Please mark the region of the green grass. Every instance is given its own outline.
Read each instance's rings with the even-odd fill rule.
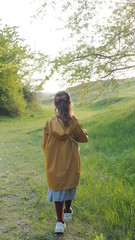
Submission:
[[[0,240],[23,240],[27,239],[34,240],[68,239],[73,240],[103,239],[110,240],[131,240],[135,239],[135,85],[133,81],[128,90],[124,84],[120,86],[119,94],[111,99],[100,99],[86,106],[74,105],[74,111],[89,133],[89,142],[85,144],[80,144],[81,148],[81,160],[82,170],[80,183],[77,189],[77,196],[72,206],[74,210],[74,216],[72,224],[68,224],[67,229],[63,237],[53,235],[56,221],[55,209],[53,203],[46,203],[46,197],[47,187],[46,182],[44,158],[41,146],[41,140],[44,123],[53,114],[53,108],[51,103],[45,103],[45,106],[38,111],[32,112],[22,118],[12,119],[13,118],[0,117],[0,173],[1,177],[0,186],[0,200],[1,208],[0,219],[1,223],[0,230]]]

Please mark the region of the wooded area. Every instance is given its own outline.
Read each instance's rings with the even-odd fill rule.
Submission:
[[[81,94],[85,95],[94,89],[96,84],[97,92],[97,96],[101,95],[105,90],[109,91],[118,87],[119,83],[118,79],[134,78],[135,65],[135,4],[133,0],[127,0],[123,1],[117,0],[113,1],[101,0],[94,3],[90,0],[80,1],[69,1],[65,0],[61,2],[57,1],[43,0],[41,5],[37,11],[35,17],[45,17],[48,10],[48,8],[59,9],[56,15],[62,24],[59,30],[66,29],[69,33],[68,39],[64,38],[69,44],[66,49],[55,56],[50,56],[44,53],[38,52],[33,52],[25,43],[24,39],[20,38],[16,27],[0,26],[0,114],[15,115],[19,115],[24,113],[26,108],[36,99],[35,91],[41,90],[45,82],[53,78],[68,86],[82,84]],[[85,85],[87,82],[87,89]]]

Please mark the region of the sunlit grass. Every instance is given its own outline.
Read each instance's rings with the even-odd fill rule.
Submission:
[[[88,131],[89,135],[89,142],[85,144],[80,144],[81,148],[81,162],[82,170],[80,183],[77,190],[77,196],[75,202],[73,202],[74,215],[72,224],[68,224],[66,232],[63,239],[84,240],[92,239],[93,240],[130,240],[135,239],[135,140],[135,98],[133,90],[133,86],[129,89],[127,98],[121,96],[128,93],[125,90],[121,91],[118,98],[109,102],[104,99],[99,100],[86,106],[74,106],[74,111]],[[0,172],[1,176],[0,189],[0,203],[2,207],[0,217],[1,223],[1,240],[23,240],[27,239],[34,240],[49,240],[58,239],[54,234],[54,229],[56,221],[55,209],[53,203],[46,203],[47,184],[46,183],[44,157],[41,147],[41,139],[45,122],[53,113],[52,102],[51,105],[46,105],[38,111],[30,112],[22,118],[13,119],[9,118],[0,117],[0,159],[1,167]]]

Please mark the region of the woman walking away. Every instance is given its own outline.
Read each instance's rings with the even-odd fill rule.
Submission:
[[[71,103],[71,99],[69,93],[66,91],[59,91],[55,96],[54,101],[55,111],[55,115],[51,119],[46,122],[43,135],[41,144],[44,152],[48,189],[47,196],[47,200],[55,203],[55,207],[57,216],[57,221],[55,231],[55,233],[63,233],[66,226],[65,223],[71,221],[72,217],[73,211],[71,207],[72,200],[76,199],[75,198],[76,192],[76,188],[79,182],[80,176],[80,159],[78,146],[77,142],[88,142],[88,136],[86,130],[84,130],[78,119],[72,114]],[[63,217],[63,210],[64,204],[65,202],[64,215],[64,220]]]

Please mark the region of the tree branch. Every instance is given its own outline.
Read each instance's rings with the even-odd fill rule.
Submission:
[[[118,60],[122,58],[130,57],[134,57],[135,55],[135,54],[128,54],[122,55],[118,54],[110,55],[106,56],[108,55],[104,55],[99,53],[93,53],[91,54],[84,55],[74,58],[72,58],[66,61],[66,63],[78,62],[84,59],[86,59],[92,56],[94,56],[98,57],[102,59],[109,59],[114,60],[112,59],[115,58],[117,59],[113,59],[116,60]],[[64,62],[64,66],[65,65],[65,61],[63,61],[63,62],[61,65],[61,63],[56,66],[60,66],[63,65]]]
[[[114,69],[112,70],[106,75],[102,77],[101,78],[101,79],[105,78],[109,76],[114,72],[123,70],[128,69],[135,68],[135,65],[133,65],[131,66],[123,67]]]

